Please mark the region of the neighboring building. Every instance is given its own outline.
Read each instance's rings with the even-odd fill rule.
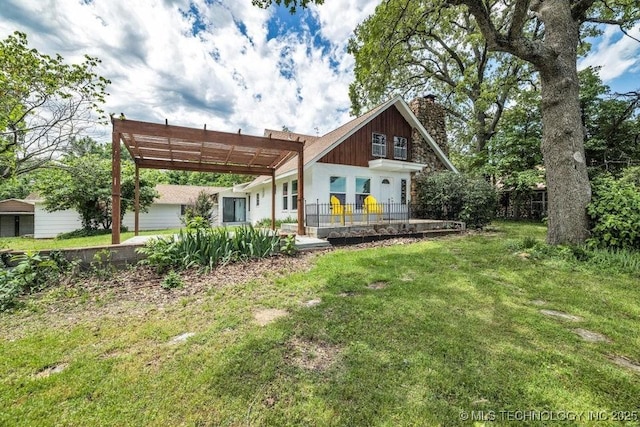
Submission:
[[[31,202],[15,199],[0,200],[0,237],[11,237],[31,235],[34,233],[34,204]]]
[[[429,97],[416,99],[408,105],[398,96],[321,137],[317,137],[289,132],[266,130],[264,134],[281,139],[299,139],[305,141],[304,158],[305,204],[319,203],[329,205],[331,196],[337,197],[342,204],[352,204],[357,208],[361,207],[365,197],[372,195],[381,203],[409,204],[414,193],[413,177],[419,173],[441,170],[457,171],[447,157],[448,150],[444,125],[444,110]],[[297,155],[276,170],[276,219],[295,218],[297,213],[298,186],[297,175]],[[271,177],[262,176],[249,183],[233,187],[236,193],[244,192],[247,202],[247,220],[253,223],[271,216]]]
[[[140,212],[140,230],[150,230],[174,228],[182,227],[181,219],[187,206],[193,204],[199,193],[203,190],[212,195],[223,193],[231,190],[219,187],[172,185],[159,184],[155,187],[159,195],[149,207],[147,212]],[[65,210],[49,212],[44,209],[44,201],[36,195],[31,195],[22,203],[30,203],[32,207],[31,221],[32,227],[31,233],[36,238],[52,238],[61,233],[72,231],[82,227],[80,216],[75,210]],[[127,212],[123,219],[123,225],[132,230],[134,229],[134,212]],[[214,211],[214,222],[221,214],[221,207],[215,206]]]

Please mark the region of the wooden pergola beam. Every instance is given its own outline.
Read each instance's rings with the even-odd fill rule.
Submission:
[[[213,164],[206,163],[188,162],[173,161],[153,160],[148,159],[137,162],[141,168],[154,169],[177,170],[199,172],[211,172],[237,174],[252,175],[256,176],[261,175],[271,175],[273,168],[263,167],[249,167],[237,165]]]

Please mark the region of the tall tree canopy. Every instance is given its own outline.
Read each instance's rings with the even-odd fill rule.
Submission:
[[[111,82],[93,72],[100,62],[97,58],[87,56],[81,64],[67,64],[59,54],[53,57],[29,48],[26,34],[17,32],[0,41],[0,178],[24,174],[41,167],[67,146],[70,140],[104,116],[100,107],[106,96],[106,87]]]
[[[438,0],[424,1],[390,0],[379,5],[373,15],[359,25],[349,43],[349,49],[355,59],[355,80],[350,87],[350,95],[353,111],[357,116],[363,106],[369,108],[398,93],[406,99],[424,95],[427,91],[437,95],[441,104],[445,106],[451,119],[449,129],[455,132],[460,151],[475,155],[481,165],[486,159],[487,143],[495,133],[505,107],[516,89],[526,83],[532,73],[527,63],[513,56],[489,51],[487,42],[483,38],[475,21],[467,12],[460,9],[443,9]]]

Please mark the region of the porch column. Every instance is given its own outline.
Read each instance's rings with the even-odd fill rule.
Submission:
[[[139,175],[139,168],[137,162],[135,165],[135,185],[134,218],[134,235],[137,236],[139,235],[139,214],[140,198]]]
[[[121,194],[121,174],[120,151],[120,135],[114,131],[112,133],[112,211],[112,244],[120,244],[120,216]]]
[[[298,235],[305,235],[304,212],[304,201],[305,197],[304,192],[304,161],[303,148],[301,147],[298,153],[298,194],[297,209]]]
[[[272,169],[272,179],[271,200],[271,230],[275,230],[275,214],[276,192],[276,180],[275,169]]]

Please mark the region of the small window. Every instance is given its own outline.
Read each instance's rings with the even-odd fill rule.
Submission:
[[[386,157],[386,135],[377,133],[373,133],[372,142],[372,156],[375,157],[382,157],[382,158]]]
[[[407,138],[394,136],[394,159],[404,160],[408,159],[407,158]]]
[[[356,208],[361,209],[364,203],[364,199],[371,194],[370,188],[371,178],[356,178]]]
[[[185,204],[181,205],[181,214],[179,215],[184,216],[187,210],[187,205],[183,205]]]
[[[284,210],[288,210],[288,182],[287,184],[286,182],[282,184],[282,194],[283,192],[282,199],[282,209]]]
[[[408,204],[407,203],[407,181],[406,179],[402,179],[401,182],[401,203],[404,205]]]
[[[298,182],[299,181],[296,180],[292,181],[291,190],[291,210],[297,210],[298,204]]]
[[[330,191],[329,200],[333,195],[340,200],[340,203],[344,205],[346,202],[346,177],[330,176]]]
[[[256,206],[257,208],[260,204],[260,193],[256,193]]]

